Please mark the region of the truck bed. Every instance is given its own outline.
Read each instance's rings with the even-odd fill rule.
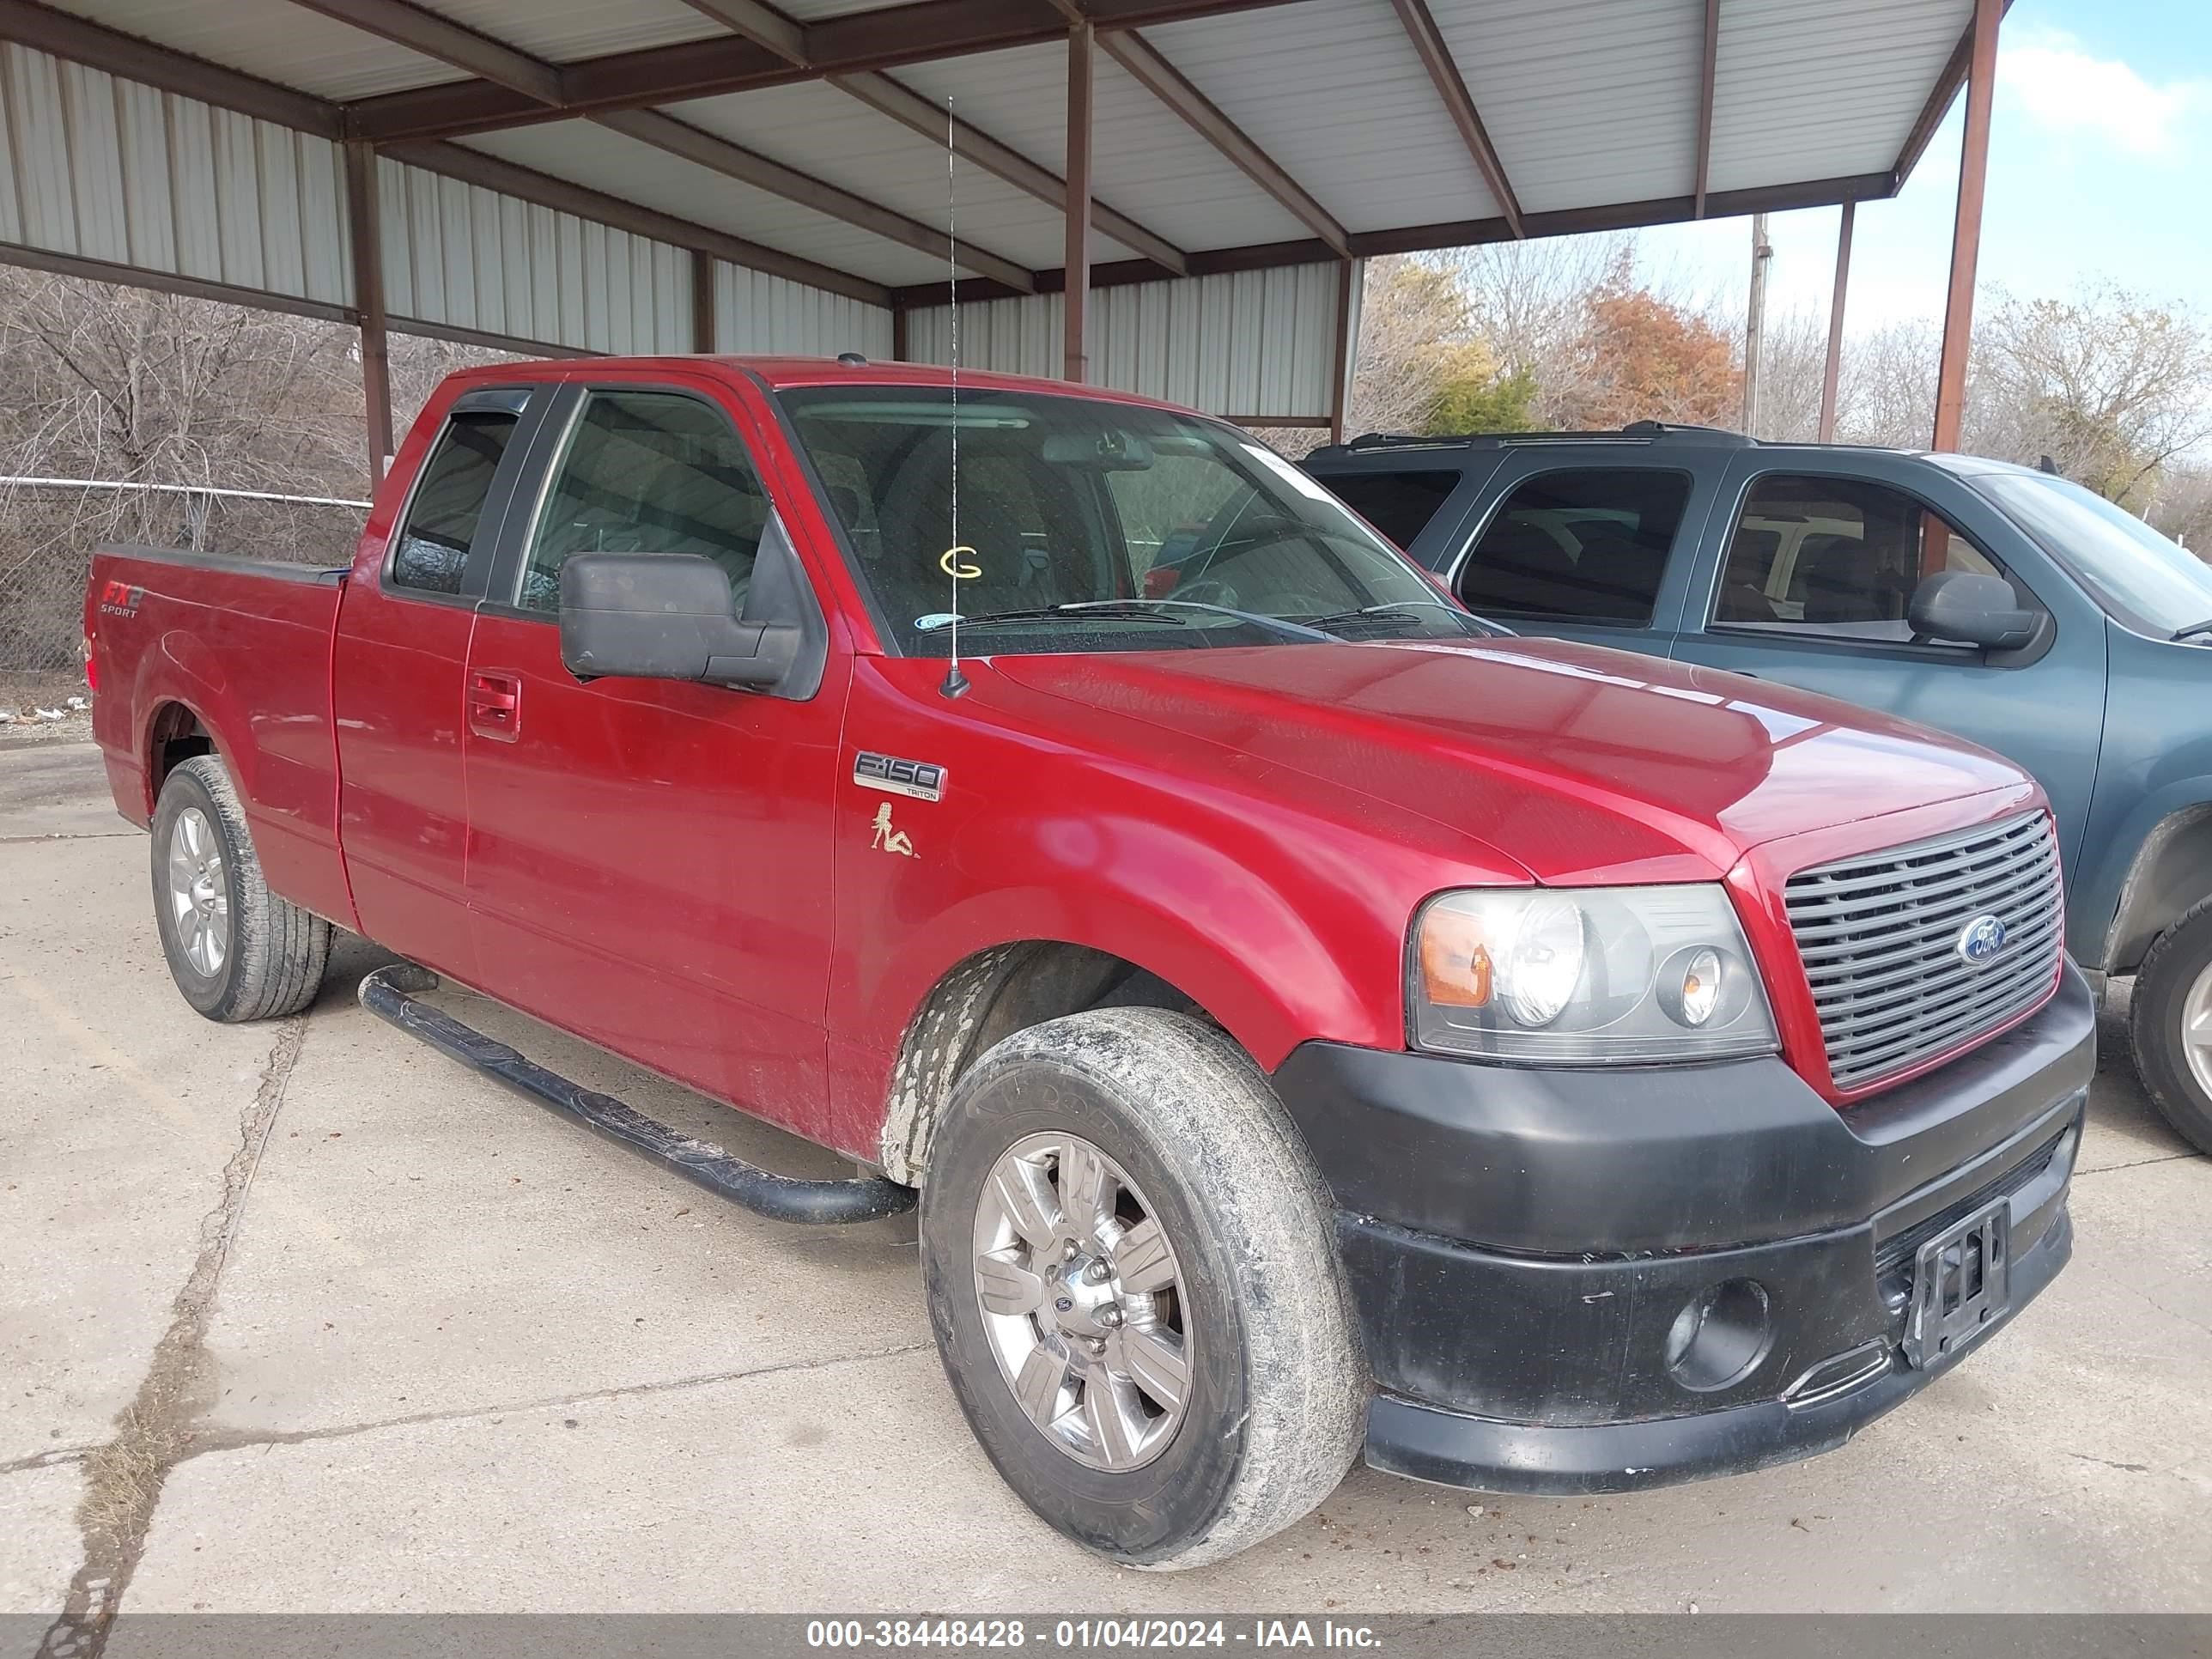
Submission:
[[[352,915],[337,835],[337,783],[330,677],[332,638],[345,570],[144,547],[101,546],[94,553],[84,617],[95,687],[94,726],[119,811],[134,823],[149,823],[164,769],[158,759],[167,745],[206,733],[239,734],[224,747],[271,888],[341,923]]]

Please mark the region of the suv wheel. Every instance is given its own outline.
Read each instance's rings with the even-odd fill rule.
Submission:
[[[977,1438],[1010,1486],[1046,1520],[1073,1539],[1129,1565],[1183,1569],[1224,1559],[1298,1520],[1334,1489],[1362,1446],[1370,1384],[1334,1243],[1333,1212],[1309,1158],[1260,1073],[1219,1031],[1176,1013],[1129,1007],[1078,1013],[1015,1034],[993,1048],[961,1079],[936,1139],[921,1199],[920,1231],[929,1312],[948,1376]]]
[[[331,925],[271,893],[266,885],[238,797],[221,759],[202,755],[177,764],[163,782],[152,826],[152,882],[158,933],[173,979],[187,1002],[208,1018],[233,1024],[289,1015],[308,1006],[319,989],[331,945]]]
[[[2199,1152],[2212,1153],[2212,899],[2194,908],[2155,942],[2140,969],[2132,998],[2131,1038],[2138,1069],[2154,1101],[2170,1125]]]

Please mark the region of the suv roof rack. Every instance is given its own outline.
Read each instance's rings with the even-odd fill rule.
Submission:
[[[1313,451],[1312,455],[1361,453],[1382,451],[1600,443],[1638,444],[1675,442],[1748,447],[1759,441],[1725,428],[1641,420],[1616,429],[1558,432],[1540,431],[1455,435],[1370,433]]]

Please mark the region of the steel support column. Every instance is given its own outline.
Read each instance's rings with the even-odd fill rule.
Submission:
[[[1842,205],[1819,422],[1816,441],[1825,444],[1833,442],[1839,378],[1843,327],[1845,315],[1847,284],[1855,216],[1855,203],[1847,201]]]
[[[1338,289],[1337,351],[1334,370],[1328,428],[1330,443],[1340,443],[1345,440],[1349,399],[1356,363],[1360,291],[1358,261],[1347,258],[1340,263]]]
[[[1064,379],[1080,384],[1088,380],[1088,304],[1090,284],[1094,26],[1087,21],[1073,25],[1068,34],[1066,169],[1064,213],[1066,232],[1064,311],[1065,323]]]
[[[365,405],[366,441],[371,495],[380,488],[394,449],[376,164],[374,149],[363,140],[349,140],[343,146],[355,307],[357,314]]]
[[[1936,451],[1956,451],[1960,440],[1985,185],[1998,33],[2005,0],[1977,0],[1967,81],[1967,100],[1952,256],[1931,447]]]
[[[712,355],[717,349],[715,317],[715,259],[710,253],[694,249],[691,257],[692,352],[700,355]]]

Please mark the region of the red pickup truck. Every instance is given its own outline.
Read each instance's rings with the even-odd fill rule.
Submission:
[[[2058,859],[2043,796],[2008,762],[1871,713],[1737,677],[1567,643],[1515,641],[1462,611],[1324,490],[1234,427],[1070,386],[866,362],[673,359],[497,366],[449,380],[408,437],[348,571],[103,549],[85,605],[97,733],[121,811],[151,830],[158,933],[182,994],[216,1020],[293,1014],[315,998],[333,927],[357,931],[406,960],[362,985],[375,1012],[483,1073],[755,1209],[801,1221],[860,1220],[915,1204],[927,1299],[953,1390],[997,1468],[1050,1523],[1125,1562],[1185,1567],[1229,1555],[1305,1514],[1355,1460],[1435,1482],[1527,1493],[1620,1491],[1773,1463],[1834,1446],[1954,1363],[2047,1285],[2071,1249],[2066,1198],[2094,1059],[2091,1000],[2058,942]],[[864,1165],[852,1181],[796,1181],[751,1167],[543,1069],[425,1000],[442,975]]]

